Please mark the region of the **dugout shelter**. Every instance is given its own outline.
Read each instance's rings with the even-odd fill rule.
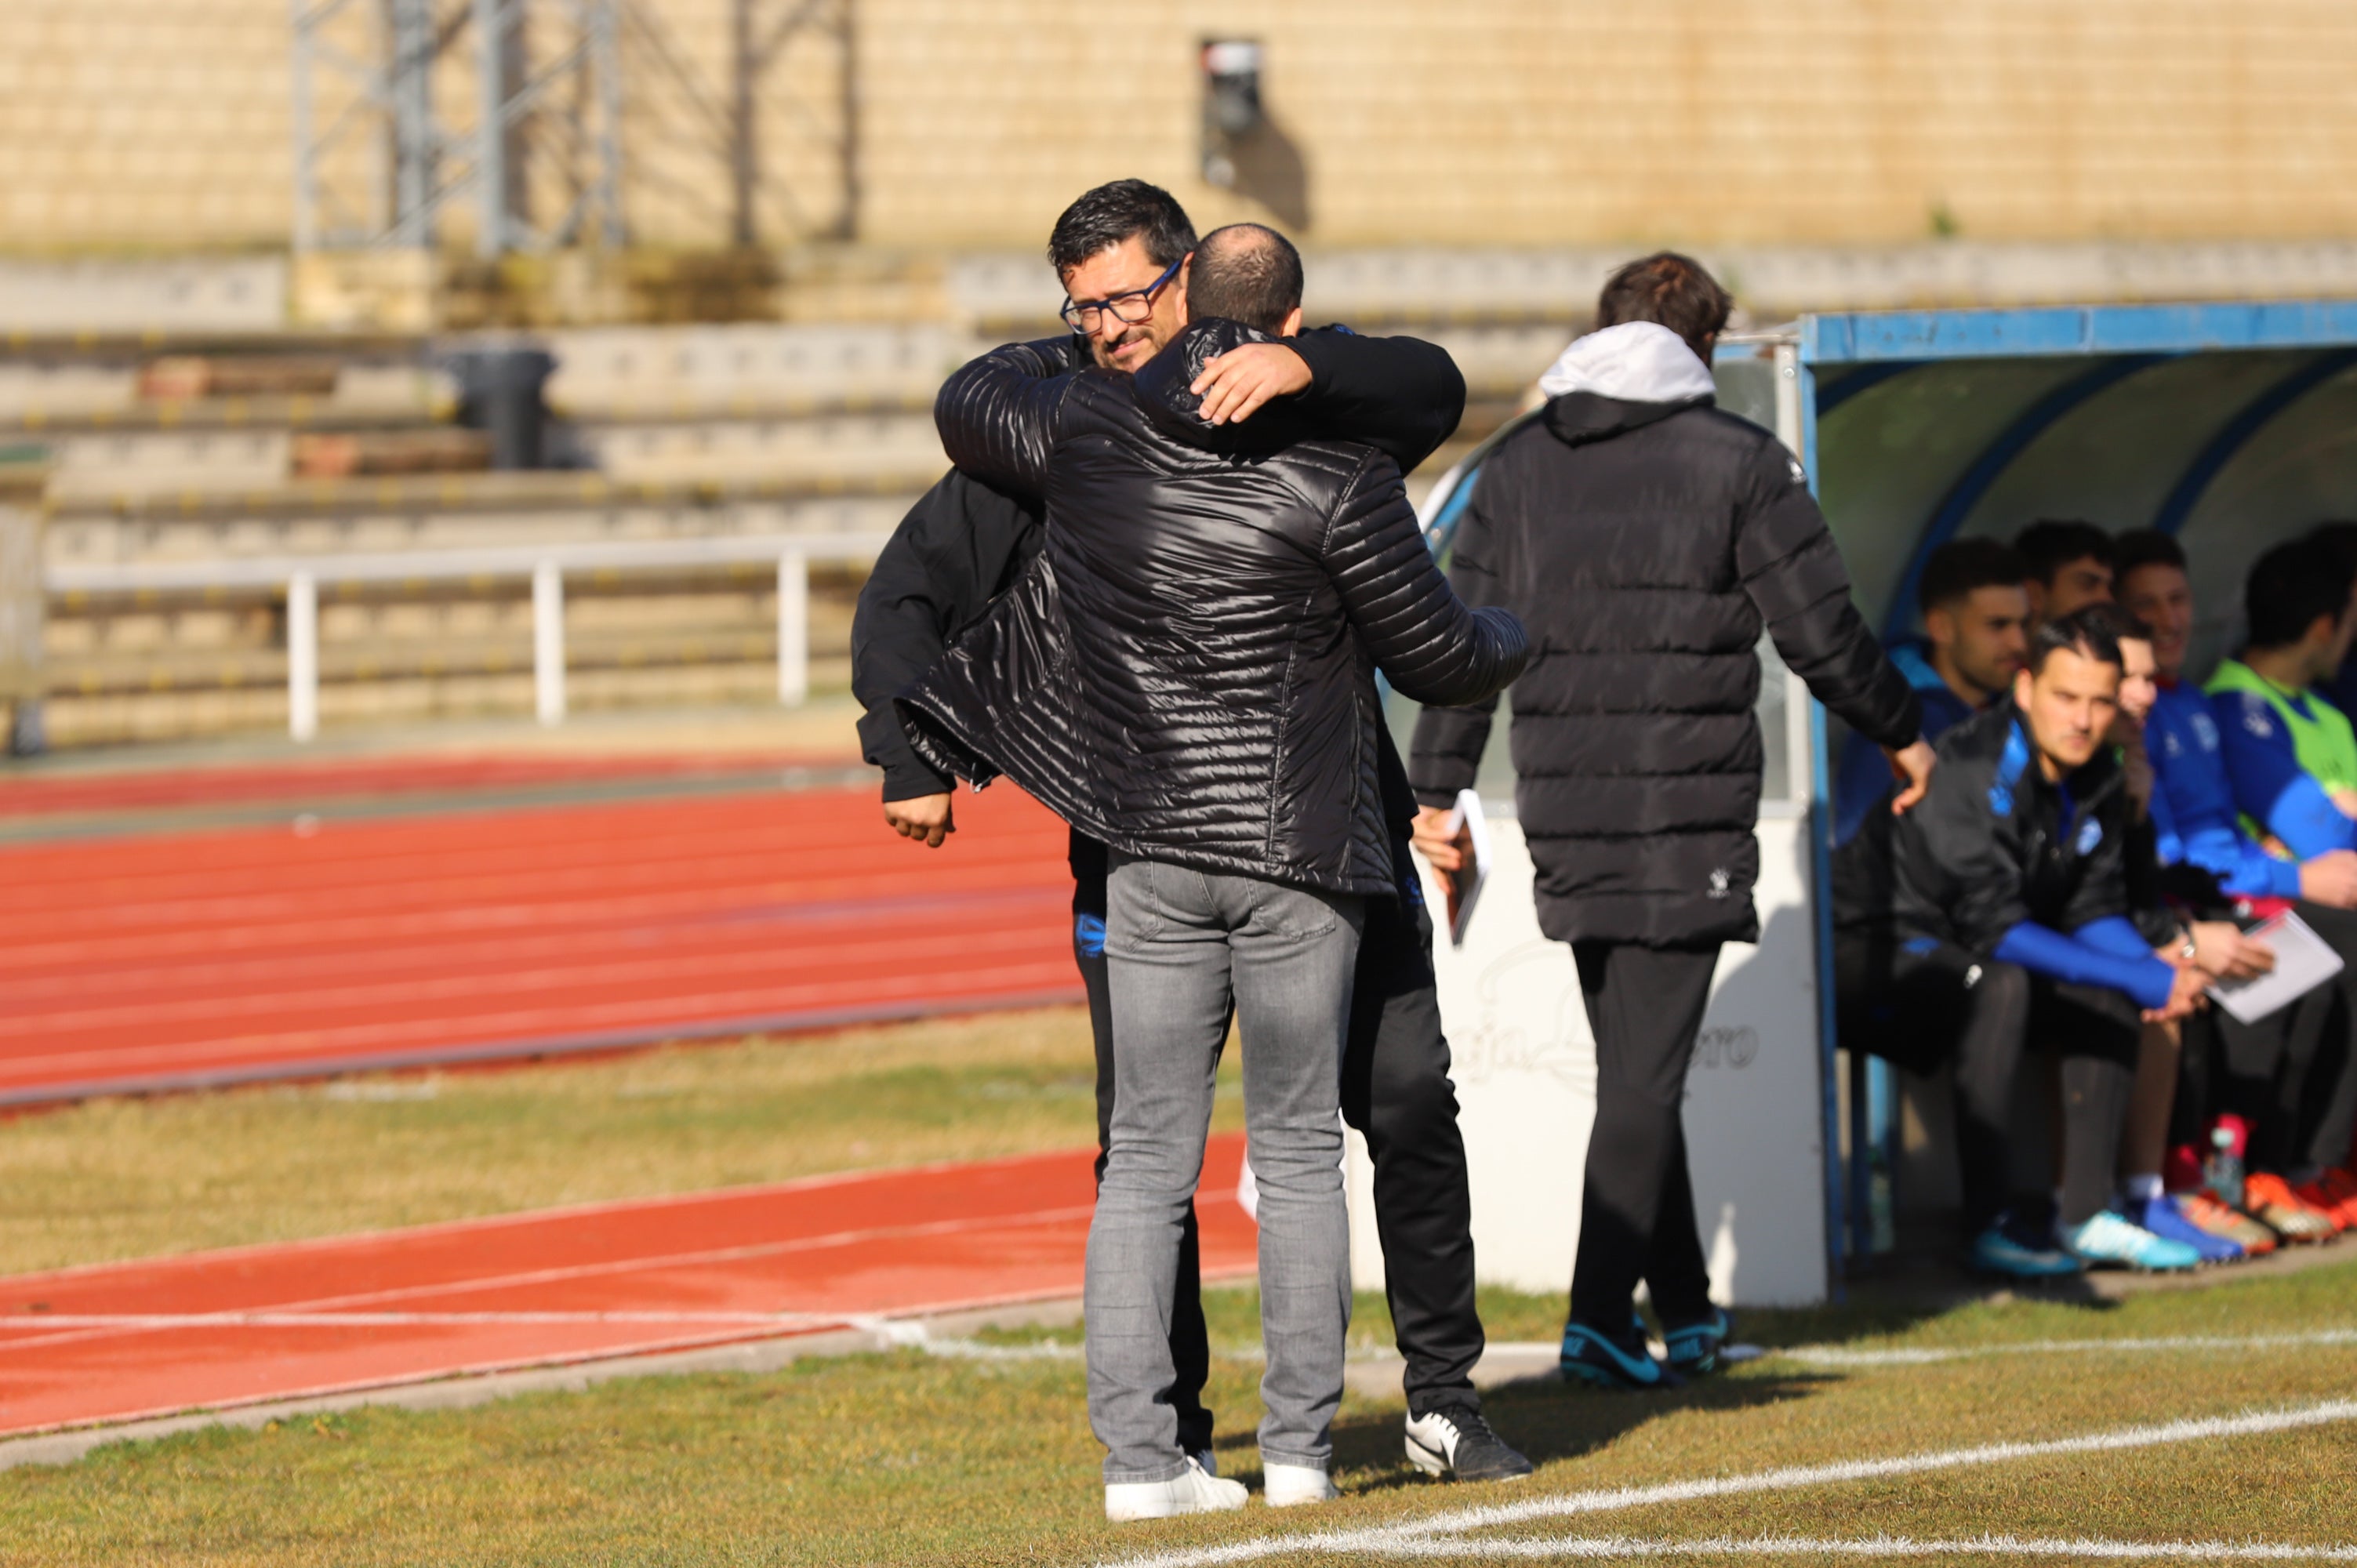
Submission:
[[[2259,553],[2326,520],[2357,518],[2357,302],[2286,302],[1822,314],[1722,341],[1716,366],[1721,405],[1772,429],[1803,461],[1848,566],[1861,608],[1888,642],[1916,633],[1915,586],[1930,552],[1958,536],[2007,537],[2039,518],[2084,519],[2113,532],[2156,527],[2182,539],[2199,601],[2192,671],[2201,675],[2233,647],[2244,575]],[[1942,1088],[1842,1054],[1832,1020],[1829,876],[1831,762],[1846,738],[1796,689],[1764,640],[1760,723],[1767,758],[1760,825],[1760,945],[1725,950],[1688,1086],[1687,1133],[1715,1294],[1728,1303],[1787,1305],[1825,1300],[1857,1258],[1891,1246],[1899,1211],[1944,1208],[1955,1197]],[[1494,831],[1495,867],[1462,949],[1442,940],[1437,957],[1472,1173],[1476,1240],[1483,1278],[1550,1293],[1568,1284],[1594,1081],[1592,1046],[1568,950],[1537,933],[1500,723],[1480,785]],[[1428,535],[1443,554],[1496,436],[1438,481],[1425,503]],[[1354,1269],[1365,1285],[1381,1280],[1364,1150],[1352,1149]]]

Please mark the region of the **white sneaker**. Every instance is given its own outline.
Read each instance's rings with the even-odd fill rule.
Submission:
[[[1250,1494],[1241,1483],[1207,1475],[1195,1456],[1189,1455],[1186,1471],[1168,1481],[1142,1483],[1108,1483],[1105,1487],[1105,1514],[1110,1522],[1125,1522],[1208,1511],[1226,1511],[1243,1509]]]
[[[1281,1508],[1307,1505],[1332,1500],[1339,1496],[1326,1471],[1309,1466],[1265,1463],[1264,1468],[1264,1494],[1265,1502],[1271,1507]]]

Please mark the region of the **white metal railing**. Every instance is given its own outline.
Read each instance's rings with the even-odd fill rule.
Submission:
[[[536,716],[543,725],[558,725],[566,713],[563,582],[565,572],[640,570],[774,561],[778,570],[779,699],[796,706],[808,697],[809,565],[812,560],[872,560],[884,540],[879,534],[811,534],[503,546],[410,553],[362,553],[98,565],[56,564],[44,571],[45,586],[52,594],[283,587],[286,605],[289,734],[298,741],[315,737],[318,723],[318,585],[332,582],[413,582],[508,576],[529,577],[532,586]]]

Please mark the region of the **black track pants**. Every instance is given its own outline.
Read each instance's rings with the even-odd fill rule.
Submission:
[[[1577,941],[1572,948],[1597,1050],[1597,1109],[1586,1160],[1581,1226],[1571,1294],[1571,1318],[1617,1339],[1629,1332],[1635,1285],[1644,1279],[1664,1325],[1698,1322],[1710,1314],[1707,1269],[1697,1230],[1682,1121],[1685,1081],[1717,957],[1717,948],[1672,950]]]
[[[1955,1079],[1955,1123],[1966,1235],[1976,1235],[2012,1206],[2015,1090],[2024,1053],[2034,1044],[2061,1058],[2063,1165],[2062,1219],[2079,1224],[2110,1203],[2139,1047],[2139,1010],[2117,992],[2048,982],[2015,965],[1983,960],[1945,943],[1919,954],[1856,943],[1836,943],[1840,1020],[1845,1046],[1869,1050],[1921,1073],[1953,1062]]]
[[[1485,1346],[1475,1300],[1475,1271],[1467,1167],[1431,957],[1433,928],[1418,890],[1411,900],[1367,900],[1343,1070],[1342,1104],[1346,1122],[1365,1135],[1372,1165],[1374,1208],[1396,1340],[1405,1362],[1405,1388],[1412,1414],[1450,1405],[1480,1407],[1469,1376]],[[1395,865],[1411,866],[1405,842],[1394,843]]]
[[[1404,1387],[1413,1413],[1450,1405],[1480,1407],[1469,1376],[1485,1346],[1476,1304],[1469,1179],[1431,962],[1432,925],[1419,896],[1410,904],[1367,900],[1341,1086],[1345,1118],[1367,1138],[1373,1171],[1376,1215],[1397,1346],[1406,1363]],[[1107,967],[1102,954],[1105,862],[1103,847],[1075,832],[1070,856],[1075,877],[1075,955],[1087,987],[1097,1054],[1101,1176],[1114,1093]],[[1209,1445],[1212,1417],[1200,1403],[1210,1359],[1200,1304],[1199,1236],[1189,1209],[1170,1338],[1181,1444],[1190,1451]],[[1395,865],[1411,865],[1403,839],[1393,845]]]
[[[2252,1129],[2247,1158],[2253,1168],[2275,1172],[2342,1164],[2349,1155],[2352,1120],[2357,1120],[2357,1052],[2352,1052],[2352,1026],[2357,1026],[2357,913],[2301,901],[2296,911],[2345,961],[2340,976],[2275,1014],[2246,1026],[2216,1009],[2221,1066],[2215,1109],[2242,1117]]]

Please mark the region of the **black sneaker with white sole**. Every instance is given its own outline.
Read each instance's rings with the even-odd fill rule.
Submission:
[[[1431,1477],[1472,1482],[1510,1480],[1530,1477],[1534,1467],[1525,1456],[1500,1439],[1478,1411],[1463,1406],[1451,1406],[1408,1417],[1405,1429],[1405,1455],[1414,1466]]]

